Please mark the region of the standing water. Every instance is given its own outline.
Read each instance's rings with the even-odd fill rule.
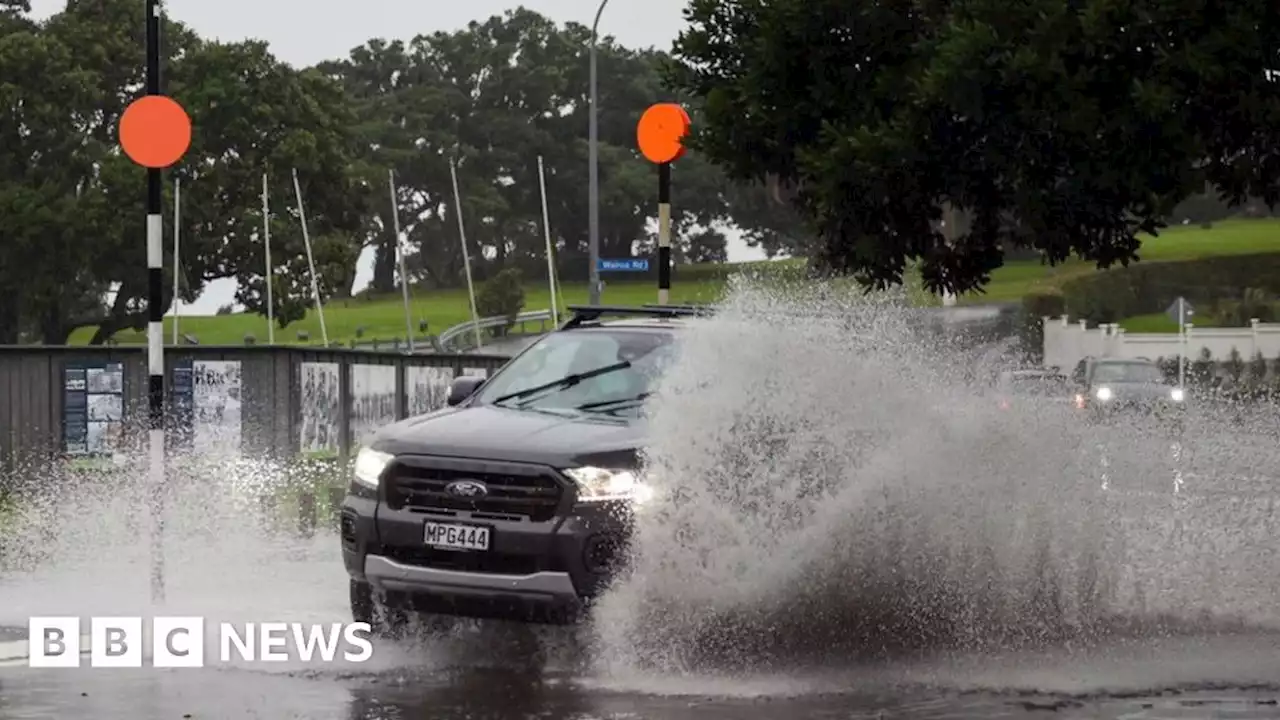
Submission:
[[[1067,404],[1001,408],[984,385],[1000,368],[990,348],[967,349],[933,330],[895,296],[859,296],[823,285],[785,288],[738,283],[715,316],[690,322],[680,355],[651,404],[647,471],[661,494],[640,510],[631,569],[601,600],[594,614],[593,666],[579,684],[617,691],[760,693],[854,689],[875,677],[972,688],[1087,691],[1125,681],[1143,688],[1227,680],[1250,682],[1280,677],[1280,664],[1269,658],[1280,580],[1270,474],[1279,453],[1274,438],[1199,413],[1179,436],[1144,422],[1100,428],[1084,425]],[[208,454],[176,460],[166,507],[167,598],[154,606],[149,596],[148,494],[141,466],[111,485],[29,476],[30,495],[0,538],[0,627],[23,627],[30,615],[203,615],[210,621],[340,622],[349,617],[339,542],[328,527],[301,536],[259,500],[278,491],[284,472],[267,462]],[[380,643],[374,663],[340,673],[400,673],[408,668],[492,664],[511,648],[461,636],[467,652]],[[314,674],[314,669],[286,664],[278,672]]]

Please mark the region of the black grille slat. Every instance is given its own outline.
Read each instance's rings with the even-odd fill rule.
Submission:
[[[551,475],[526,475],[428,467],[398,461],[388,470],[386,488],[386,501],[392,509],[441,509],[525,516],[534,521],[545,521],[553,518],[565,488]],[[461,480],[472,480],[484,483],[488,489],[487,495],[481,498],[460,498],[444,491],[449,484]]]

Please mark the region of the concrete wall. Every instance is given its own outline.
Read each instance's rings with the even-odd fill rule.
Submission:
[[[1085,321],[1071,321],[1068,317],[1047,318],[1042,319],[1044,332],[1044,366],[1057,367],[1068,372],[1084,357],[1150,358],[1185,356],[1194,362],[1207,349],[1214,360],[1223,361],[1229,358],[1233,349],[1247,362],[1259,352],[1270,361],[1280,356],[1280,324],[1253,321],[1249,327],[1233,328],[1199,328],[1189,325],[1185,339],[1176,333],[1145,333],[1129,334],[1116,325],[1087,328]]]
[[[426,355],[352,350],[262,346],[220,347],[181,346],[168,349],[166,356],[172,443],[179,447],[215,445],[224,450],[280,457],[316,452],[345,455],[377,426],[442,407],[454,376],[490,373],[510,359],[505,355]],[[0,346],[0,468],[61,457],[109,455],[128,445],[146,415],[146,348],[88,347]]]

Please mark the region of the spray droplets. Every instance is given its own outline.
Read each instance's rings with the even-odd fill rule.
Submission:
[[[1232,603],[1202,585],[1195,569],[1219,562],[1218,552],[1194,544],[1223,540],[1230,516],[1223,507],[1185,520],[1197,526],[1196,539],[1173,545],[1157,518],[1170,518],[1174,472],[1181,465],[1157,427],[1089,428],[1065,404],[1044,403],[1003,410],[979,380],[996,376],[999,352],[963,349],[952,331],[940,333],[895,295],[863,295],[831,285],[784,287],[739,282],[714,318],[699,321],[687,332],[680,360],[665,379],[651,407],[652,443],[646,460],[669,502],[639,518],[632,570],[598,605],[596,622],[605,671],[710,671],[948,647],[1000,649],[1061,640],[1086,641],[1138,625],[1237,611],[1262,596],[1242,576]],[[1216,446],[1230,437],[1210,422],[1196,442]],[[1135,601],[1135,588],[1161,588],[1159,608]],[[1174,560],[1184,566],[1180,585],[1169,577]]]

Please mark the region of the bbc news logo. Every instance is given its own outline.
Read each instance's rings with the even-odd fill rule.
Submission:
[[[32,617],[29,621],[29,667],[66,668],[80,667],[82,655],[88,653],[90,667],[113,668],[139,668],[144,666],[144,650],[150,649],[150,666],[171,668],[202,667],[212,658],[221,663],[243,662],[338,661],[360,663],[372,657],[371,629],[368,623],[307,624],[278,622],[246,623],[217,623],[217,653],[206,652],[206,621],[200,617],[156,617],[150,620],[149,632],[144,632],[144,619],[140,617],[90,617],[88,636],[82,636],[80,617]]]

